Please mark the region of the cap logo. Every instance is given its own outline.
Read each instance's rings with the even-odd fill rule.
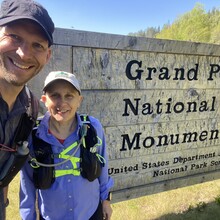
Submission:
[[[60,72],[56,74],[55,77],[68,77],[68,74],[64,72]]]

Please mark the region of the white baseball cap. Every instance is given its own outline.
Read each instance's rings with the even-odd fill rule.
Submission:
[[[53,71],[49,73],[45,80],[43,91],[45,92],[49,85],[51,85],[54,81],[59,80],[64,80],[70,83],[74,86],[77,91],[78,89],[79,94],[81,94],[81,91],[79,83],[74,74],[63,71]]]

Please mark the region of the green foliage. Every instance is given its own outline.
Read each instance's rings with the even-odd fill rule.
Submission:
[[[210,43],[218,43],[219,45],[220,41],[220,11],[214,8],[211,12],[208,13],[210,25],[211,33],[210,39]]]
[[[220,195],[219,195],[215,198],[215,202],[219,205],[220,205]]]
[[[180,17],[171,25],[162,29],[160,33],[158,33],[156,37],[159,38],[177,40],[183,40],[199,42],[209,42],[210,38],[210,21],[209,16],[205,11],[202,5],[200,4],[196,4],[196,6],[189,12]]]
[[[207,205],[205,202],[199,202],[196,207],[196,208],[199,212],[203,212],[205,209]]]
[[[191,203],[186,211],[187,212],[189,212],[193,210],[194,208],[194,207]]]
[[[148,28],[144,31],[142,30],[136,33],[131,33],[128,35],[147,37],[174,40],[188,41],[208,43],[213,43],[220,44],[220,10],[214,7],[210,12],[206,12],[203,5],[199,3],[197,3],[194,8],[190,11],[180,16],[171,24],[164,24],[163,28],[160,31],[160,28],[154,28],[152,27]]]
[[[136,33],[132,33],[132,32],[127,35],[131,36],[146,37],[151,38],[155,38],[156,34],[160,32],[160,27],[156,28],[152,27],[150,27],[145,30],[141,30]]]
[[[202,201],[203,202],[200,202],[194,205],[190,204],[192,205],[189,205],[188,210],[187,208],[186,212],[190,212],[194,210],[194,209],[198,211],[198,212],[202,212],[206,210],[204,209],[208,206],[207,205],[206,203]]]

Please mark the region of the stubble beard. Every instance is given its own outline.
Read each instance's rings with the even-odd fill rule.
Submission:
[[[26,79],[22,81],[19,81],[19,80],[15,73],[12,72],[7,70],[5,66],[4,61],[1,55],[0,56],[0,78],[6,81],[6,83],[10,84],[14,86],[19,87],[23,86],[36,75],[41,71],[38,71],[34,74],[33,74]]]

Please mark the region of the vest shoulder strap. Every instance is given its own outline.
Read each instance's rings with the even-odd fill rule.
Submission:
[[[43,117],[40,117],[36,120],[35,125],[32,131],[32,139],[34,152],[36,157],[40,157],[44,154],[48,155],[53,153],[52,152],[51,145],[43,140],[37,137],[36,134],[38,127],[39,126],[41,122]],[[41,162],[40,160],[39,162]]]
[[[97,134],[96,130],[92,124],[91,123],[88,115],[84,114],[81,114],[80,116],[82,123],[88,125],[87,133],[85,137],[85,145],[84,147],[88,149],[89,149],[95,146],[98,142]]]
[[[35,126],[33,129],[32,134],[32,144],[34,152],[34,156],[37,161],[43,164],[54,164],[54,161],[52,149],[51,145],[43,140],[37,137],[36,134],[39,125],[40,125],[42,118],[38,118],[36,121]],[[33,181],[36,188],[41,189],[47,189],[52,185],[55,180],[55,178],[54,167],[48,167],[38,166],[34,167],[32,163],[33,171]]]
[[[91,124],[89,116],[86,114],[80,114],[80,118],[83,124]]]
[[[20,117],[19,123],[16,130],[14,138],[13,145],[17,145],[15,144],[21,141],[26,141],[32,130],[36,117],[38,106],[38,102],[35,101],[33,95],[27,86],[25,86],[25,90],[28,98],[28,106],[26,106],[26,112],[22,114],[21,119]]]

